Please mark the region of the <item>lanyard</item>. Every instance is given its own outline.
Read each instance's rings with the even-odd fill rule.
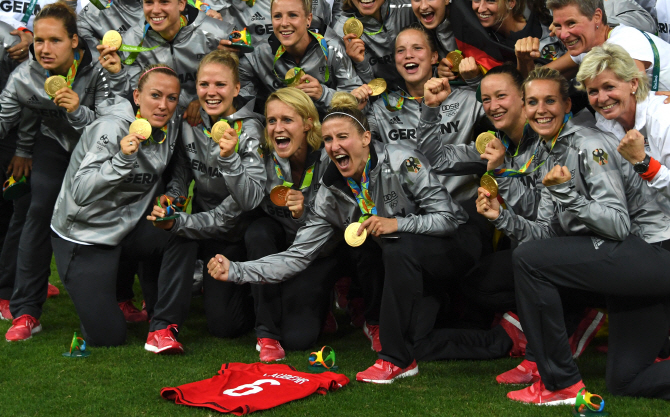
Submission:
[[[123,62],[126,65],[132,65],[135,61],[140,52],[150,51],[157,48],[159,45],[149,48],[142,47],[145,38],[149,28],[150,28],[150,24],[147,23],[144,28],[142,41],[140,42],[139,46],[123,45],[119,47],[119,51],[131,52],[128,56]],[[180,15],[180,30],[187,25],[187,21],[186,16]]]
[[[80,55],[78,50],[74,50],[74,58],[73,63],[67,74],[65,78],[66,78],[67,85],[70,89],[74,81],[81,59]],[[48,78],[51,74],[47,69],[46,73]]]
[[[38,0],[31,0],[31,1],[26,10],[22,19],[21,20],[22,23],[27,24],[30,19],[31,16],[36,5]]]
[[[159,129],[162,131],[164,136],[161,141],[156,141],[153,137],[153,128],[152,130],[152,134],[149,139],[153,142],[157,144],[161,144],[166,140],[167,136],[167,124]],[[136,120],[142,118],[140,114],[140,110],[138,108],[136,115]]]
[[[388,97],[388,94],[385,92],[380,95],[388,111],[394,112],[402,109],[405,99],[413,100],[422,99],[424,96],[419,97],[415,97],[405,96],[401,93],[398,93],[400,96],[395,106],[390,104]]]
[[[329,78],[328,57],[328,46],[326,41],[322,35],[309,31],[307,32],[316,38],[324,55],[326,63],[325,68],[325,82],[328,82]],[[285,84],[289,85],[293,82],[295,77],[287,80],[281,77],[276,73],[275,66],[276,63],[279,59],[286,51],[284,45],[280,45],[276,52],[273,62],[273,71],[277,77],[282,80]],[[295,74],[298,74],[297,70]]]
[[[658,91],[659,86],[660,70],[660,59],[658,49],[653,41],[646,32],[640,30],[641,33],[646,37],[649,42],[653,52],[654,58],[654,63],[651,82],[651,90],[655,92]]]
[[[369,36],[373,36],[382,32],[384,28],[384,26],[383,21],[379,30],[375,32],[368,32],[364,30],[364,33]]]
[[[236,120],[233,124],[233,128],[235,131],[239,139],[240,135],[241,135],[243,123],[241,119],[240,120]],[[206,136],[211,139],[212,137],[210,130],[208,130],[205,126],[204,122],[202,123],[203,129],[203,131]],[[238,140],[237,144],[236,144],[234,152],[238,154],[239,148],[239,140]],[[227,119],[223,118],[222,118],[218,121],[223,121],[227,123],[229,123]]]
[[[377,215],[377,210],[369,192],[369,182],[370,178],[369,176],[371,164],[371,159],[369,154],[361,179],[360,187],[353,178],[346,178],[347,182],[357,201],[363,215],[359,219],[360,224],[366,219],[373,215]]]
[[[299,189],[304,190],[310,186],[313,178],[313,174],[315,167],[316,163],[307,168],[304,174],[302,183]],[[291,188],[294,184],[290,182],[286,181],[281,170],[279,163],[273,154],[273,161],[276,173],[278,178],[283,181],[282,185]]]
[[[110,7],[113,3],[113,0],[111,0],[106,4],[108,5],[103,5],[100,0],[90,0],[90,3],[94,4],[94,6],[100,10],[103,10]]]

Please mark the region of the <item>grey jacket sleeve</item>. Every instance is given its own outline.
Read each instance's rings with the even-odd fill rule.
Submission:
[[[18,124],[21,117],[21,113],[22,109],[18,99],[16,83],[12,73],[4,89],[0,94],[0,139],[4,139],[9,131]],[[24,70],[28,70],[27,66]]]
[[[230,194],[224,201],[212,210],[193,214],[182,213],[175,219],[175,223],[170,231],[175,234],[191,239],[197,240],[204,239],[215,239],[221,236],[221,234],[230,231],[235,225],[235,221],[243,212]]]
[[[35,141],[36,134],[40,128],[41,119],[33,112],[29,109],[24,109],[19,125],[18,136],[16,147],[15,155],[19,157],[28,158],[32,158],[33,148]]]
[[[122,70],[115,74],[110,73],[106,71],[104,72],[109,81],[109,86],[113,94],[124,98],[132,102],[133,100],[132,93],[137,84],[141,70],[141,68],[136,62],[129,66],[127,65],[122,65]]]
[[[255,83],[259,81],[253,69],[253,65],[252,61],[254,60],[253,54],[245,54],[240,58],[239,67],[239,76],[241,88],[239,95],[243,97],[255,98],[257,94],[257,89]]]
[[[507,177],[499,177],[497,180],[499,188],[499,193],[503,198],[506,204],[515,214],[532,220],[536,218],[537,208],[541,199],[541,192],[544,187],[540,181],[532,185],[525,183],[521,178]]]
[[[499,217],[491,222],[497,229],[503,231],[506,235],[515,240],[521,242],[551,238],[558,235],[556,232],[559,228],[555,205],[548,190],[545,188],[541,193],[541,199],[536,221],[532,221],[518,215],[513,214],[509,211],[501,208]]]
[[[170,167],[170,180],[166,187],[165,194],[172,197],[187,196],[193,176],[189,160],[186,154],[183,146],[183,142],[179,141],[174,152],[172,161]]]
[[[81,105],[73,112],[66,114],[71,126],[78,132],[83,132],[84,128],[94,121],[96,118],[96,110]],[[95,93],[95,106],[110,97],[110,88],[105,75],[106,71],[105,72],[98,62],[92,70],[95,74],[96,78]]]

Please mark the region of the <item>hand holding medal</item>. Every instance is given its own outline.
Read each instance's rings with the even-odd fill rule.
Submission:
[[[140,143],[150,137],[152,133],[152,128],[149,122],[145,119],[137,119],[129,126],[129,134],[120,141],[121,152],[126,155],[130,155],[135,153],[138,151]]]
[[[359,63],[363,61],[365,56],[365,44],[360,38],[363,33],[363,24],[357,19],[351,16],[345,23],[343,29],[344,36],[343,39],[345,46],[345,50],[347,54],[354,63]]]
[[[56,105],[65,108],[68,113],[75,111],[79,106],[79,98],[78,94],[68,87],[67,79],[65,77],[58,75],[53,75],[46,79],[44,87],[46,92]]]
[[[221,157],[229,157],[236,151],[239,140],[237,133],[226,121],[220,120],[212,126],[212,139],[219,144]]]
[[[491,171],[504,164],[505,158],[505,147],[502,143],[491,131],[487,132],[484,132],[479,135],[476,140],[476,146],[477,150],[481,155],[481,159],[487,160],[487,171]]]
[[[490,220],[494,220],[498,218],[500,210],[500,204],[497,198],[498,188],[497,183],[493,177],[487,174],[482,176],[481,185],[478,189],[478,196],[476,203],[477,212]],[[495,190],[495,193],[490,192]]]

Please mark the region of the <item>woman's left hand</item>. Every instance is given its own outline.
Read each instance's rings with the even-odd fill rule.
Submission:
[[[300,79],[300,83],[296,87],[304,92],[311,98],[314,100],[317,100],[321,98],[323,94],[323,89],[321,83],[317,79],[310,75],[306,74]]]
[[[66,109],[68,113],[74,112],[78,109],[79,105],[79,97],[75,91],[68,87],[64,87],[57,91],[52,101],[57,105]]]
[[[362,234],[363,229],[366,229],[368,233],[373,236],[377,236],[394,233],[398,230],[398,223],[396,218],[388,218],[376,216],[371,216],[362,223],[358,231],[358,235]]]
[[[28,58],[29,54],[29,47],[33,42],[33,33],[21,30],[14,30],[9,34],[18,36],[21,40],[19,43],[9,48],[7,48],[7,52],[10,58],[18,62],[23,62]]]
[[[646,153],[644,143],[644,136],[639,131],[632,129],[624,136],[617,148],[618,152],[629,162],[632,164],[643,161],[646,157]]]

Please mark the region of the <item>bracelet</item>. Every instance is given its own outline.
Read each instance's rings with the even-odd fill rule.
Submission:
[[[29,34],[34,35],[32,31],[25,27],[20,27],[16,29],[25,33],[31,33]]]
[[[659,162],[653,158],[650,158],[649,168],[648,169],[644,174],[640,174],[640,175],[644,180],[648,181],[652,181],[657,174],[661,167],[661,166],[660,162]]]

